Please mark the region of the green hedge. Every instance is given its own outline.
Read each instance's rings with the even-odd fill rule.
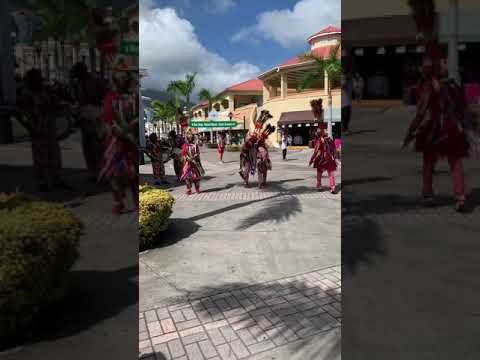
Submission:
[[[82,226],[81,222],[74,216],[72,212],[60,204],[55,204],[37,200],[21,193],[0,194],[0,349],[7,347],[30,336],[36,327],[40,312],[48,306],[62,297],[66,289],[66,275],[78,256],[78,249]]]
[[[169,219],[172,213],[172,209],[175,201],[171,194],[167,191],[158,189],[151,186],[141,186],[139,194],[139,230],[140,242],[139,246],[140,250],[144,250],[154,245],[158,237],[158,235],[168,227]]]

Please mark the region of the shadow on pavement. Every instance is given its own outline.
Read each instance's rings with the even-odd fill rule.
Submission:
[[[222,187],[210,188],[205,190],[201,190],[201,193],[207,193],[216,192],[224,190],[227,190],[234,187],[234,185],[232,184],[227,184],[227,185]]]
[[[37,187],[33,173],[33,167],[29,166],[22,166],[0,165],[0,172],[2,175],[2,180],[0,184],[0,192],[12,192],[19,191],[31,194],[43,200],[58,202],[67,202],[85,198],[103,193],[111,191],[108,185],[88,181],[90,174],[86,169],[76,169],[68,168],[62,170],[62,177],[67,184],[73,188],[70,190],[58,190],[42,193],[38,192]],[[77,201],[77,207],[79,202]]]
[[[198,231],[201,227],[196,222],[190,219],[182,219],[172,218],[168,227],[165,231],[160,234],[158,239],[155,243],[156,245],[152,248],[160,248],[172,245],[190,236]]]
[[[194,311],[202,318],[204,316],[214,321],[224,319],[226,314],[238,314],[230,323],[237,323],[238,327],[231,325],[220,329],[228,343],[240,335],[246,345],[259,341],[270,341],[277,346],[281,346],[291,342],[294,355],[303,355],[305,350],[309,348],[313,356],[303,358],[327,360],[340,357],[340,335],[321,348],[316,348],[315,344],[319,339],[316,335],[329,333],[333,329],[339,328],[340,324],[338,320],[341,316],[339,309],[340,288],[336,287],[322,287],[299,277],[295,279],[290,279],[286,281],[274,281],[258,284],[240,282],[201,288],[189,294],[189,299],[193,306]],[[299,339],[305,340],[298,344]],[[323,356],[317,356],[321,352]]]
[[[245,230],[251,227],[264,222],[273,221],[276,223],[280,223],[287,222],[292,217],[301,212],[302,207],[298,198],[291,196],[276,199],[274,198],[259,211],[253,215],[241,221],[235,230]]]
[[[365,129],[366,130],[361,130],[351,131],[349,135],[346,136],[358,135],[365,134],[375,133],[378,131],[376,130],[372,130],[374,129],[369,130]]]
[[[110,272],[100,271],[71,271],[69,275],[69,282],[66,296],[59,302],[51,305],[42,311],[39,317],[38,329],[32,329],[34,336],[26,341],[38,342],[43,341],[52,341],[71,336],[88,330],[92,327],[102,322],[115,317],[125,309],[138,303],[138,286],[136,282],[138,275],[138,266],[134,266]],[[131,311],[130,319],[123,324],[135,324],[137,320],[137,312]],[[137,339],[132,339],[132,346],[135,345]],[[22,358],[19,353],[18,358]]]
[[[393,178],[391,177],[385,177],[380,176],[376,177],[369,177],[357,179],[349,180],[346,179],[342,180],[342,185],[344,186],[357,185],[361,185],[376,182],[384,182],[393,180]]]

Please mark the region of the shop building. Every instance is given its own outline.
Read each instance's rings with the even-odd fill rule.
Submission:
[[[259,77],[263,83],[263,109],[268,110],[273,116],[270,122],[278,129],[269,139],[274,146],[279,146],[282,132],[289,133],[293,139],[294,145],[301,146],[308,146],[312,138],[315,129],[321,121],[333,121],[333,135],[336,137],[340,136],[340,122],[341,94],[339,82],[332,84],[332,112],[328,106],[328,77],[326,73],[323,79],[309,89],[298,93],[297,89],[303,77],[315,67],[314,61],[306,61],[296,57],[282,63],[276,67],[263,73]],[[310,46],[310,53],[322,58],[328,57],[335,48],[341,44],[341,28],[330,26],[308,37],[307,41]],[[324,111],[324,119],[315,119],[311,109],[310,100],[323,99]],[[339,49],[339,57],[341,49]]]
[[[418,42],[416,27],[410,12],[407,2],[402,3],[377,0],[370,0],[368,7],[363,4],[357,7],[346,7],[342,13],[342,26],[344,33],[342,40],[343,54],[350,65],[350,71],[359,73],[365,81],[364,99],[401,99],[408,104],[414,101],[413,90],[419,78],[419,69],[425,50]],[[480,2],[473,0],[436,0],[436,6],[438,17],[437,27],[443,55],[448,59],[450,76],[456,79],[463,84],[470,78],[480,81],[480,72],[472,60],[480,57],[480,29],[477,22],[480,17]]]

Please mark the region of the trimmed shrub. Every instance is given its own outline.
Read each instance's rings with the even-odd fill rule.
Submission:
[[[213,143],[207,143],[207,148],[211,149],[215,149],[219,146],[217,144]]]
[[[168,227],[169,219],[172,213],[172,208],[175,201],[171,194],[167,191],[158,189],[154,187],[146,185],[147,186],[140,186],[139,197],[139,220],[140,250],[144,250],[154,245],[157,239],[158,235]]]
[[[41,311],[64,296],[66,288],[66,275],[78,256],[78,248],[82,225],[72,212],[62,205],[37,200],[21,193],[0,195],[0,349],[10,346],[32,335]]]

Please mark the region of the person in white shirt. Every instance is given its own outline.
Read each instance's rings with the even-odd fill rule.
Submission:
[[[281,141],[281,145],[283,160],[286,160],[287,151],[288,147],[288,135],[284,133],[282,134]]]
[[[302,136],[298,135],[296,135],[293,140],[294,144],[297,145],[301,145],[303,143],[303,139]]]
[[[364,85],[364,81],[361,75],[357,72],[354,77],[353,80],[353,89],[355,97],[355,99],[360,103],[363,97]]]
[[[347,135],[350,134],[349,126],[351,115],[352,93],[352,83],[351,78],[347,75],[343,75],[341,82],[342,82],[341,87],[341,102],[342,100],[341,116],[343,132]]]

